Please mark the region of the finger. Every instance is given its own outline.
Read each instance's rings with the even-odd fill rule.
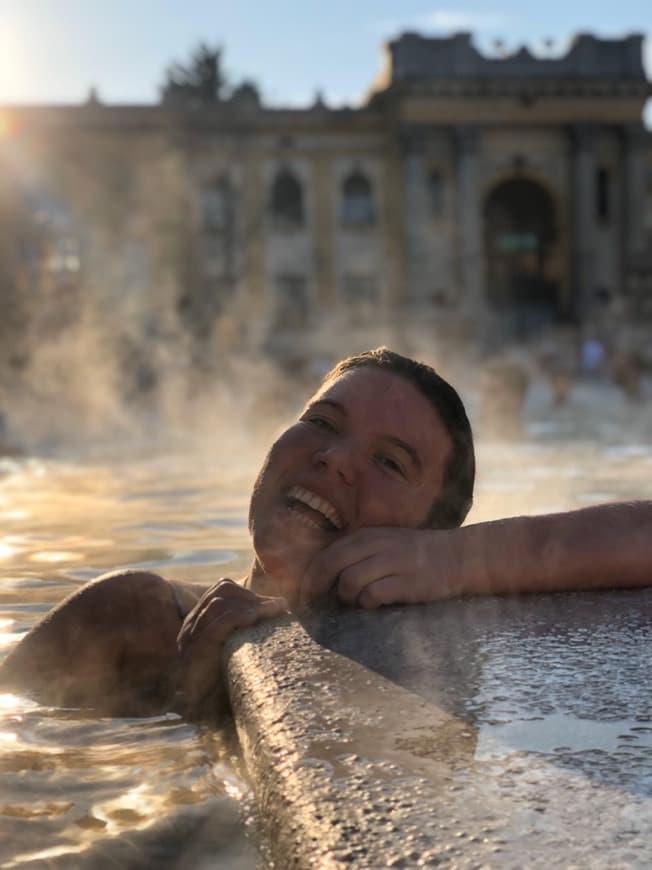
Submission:
[[[340,573],[337,584],[337,595],[344,603],[353,604],[357,603],[358,597],[362,590],[370,584],[384,577],[393,574],[395,569],[390,559],[383,555],[376,554],[360,561],[353,565],[346,568]]]
[[[398,575],[390,575],[378,579],[365,586],[360,592],[357,598],[357,604],[366,609],[375,609],[381,606],[400,602],[406,600],[404,596],[405,590],[405,578]]]
[[[368,557],[372,554],[374,547],[375,535],[368,534],[373,530],[359,530],[353,534],[340,539],[317,553],[311,562],[303,578],[300,593],[300,604],[305,605],[309,604],[327,592],[334,584],[342,570]]]
[[[209,587],[207,589],[193,608],[186,616],[184,623],[191,625],[198,619],[208,605],[214,602],[229,601],[236,602],[240,602],[247,605],[253,606],[259,597],[254,593],[237,584],[230,580],[223,579]]]
[[[231,580],[224,586],[224,581],[220,581],[209,589],[185,618],[181,631],[185,633],[195,631],[197,623],[206,619],[209,612],[214,616],[218,615],[221,609],[226,610],[233,607],[256,607],[262,604],[267,604],[267,611],[262,612],[274,615],[287,609],[287,602],[283,598],[268,596],[261,596],[248,590],[243,590],[247,595],[242,596],[234,592],[232,588],[235,584]]]
[[[329,562],[328,558],[319,559],[318,557],[313,560],[302,580],[299,593],[299,607],[303,608],[308,606],[316,600],[326,594],[334,584],[337,578],[337,571],[329,566]]]
[[[250,604],[234,599],[214,599],[207,604],[190,620],[186,620],[178,636],[178,646],[180,650],[199,643],[218,647],[237,629],[251,625],[260,619],[269,618],[288,612],[287,602],[282,598],[262,598]]]
[[[205,595],[210,596],[218,595],[225,598],[237,598],[245,600],[252,600],[256,598],[256,594],[239,583],[224,577],[208,589]]]
[[[198,603],[199,604],[203,601],[218,599],[235,599],[244,601],[252,604],[260,600],[277,599],[279,596],[268,596],[257,593],[236,582],[229,579],[222,579],[208,588]]]
[[[218,620],[223,616],[251,609],[256,607],[256,601],[243,599],[235,597],[224,597],[216,592],[210,595],[205,595],[185,618],[180,633],[193,633]]]
[[[218,650],[231,633],[237,629],[254,623],[258,617],[258,611],[256,607],[243,607],[218,610],[209,606],[202,611],[202,612],[192,625],[183,627],[178,636],[177,644],[180,652],[186,652],[191,646],[195,651],[203,647],[213,647]]]

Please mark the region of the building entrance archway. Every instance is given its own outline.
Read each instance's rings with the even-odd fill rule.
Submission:
[[[484,208],[484,226],[486,283],[488,303],[504,323],[513,337],[529,339],[560,318],[560,264],[557,222],[553,200],[543,186],[527,178],[513,178],[502,182],[492,189],[486,198]]]

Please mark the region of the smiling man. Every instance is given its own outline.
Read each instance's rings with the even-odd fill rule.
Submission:
[[[475,469],[472,433],[462,402],[452,387],[428,367],[386,350],[355,356],[339,364],[328,376],[299,419],[274,443],[254,486],[250,511],[250,525],[256,557],[247,585],[257,591],[280,592],[292,603],[300,593],[303,577],[315,555],[329,545],[359,529],[385,527],[423,528],[459,526],[471,507]]]
[[[460,528],[472,503],[475,464],[471,429],[462,403],[454,389],[429,367],[382,348],[344,360],[327,377],[300,417],[272,446],[254,486],[249,517],[254,549],[253,567],[241,585],[225,579],[210,587],[172,582],[150,572],[126,571],[100,577],[64,600],[17,645],[0,668],[0,683],[34,692],[51,704],[90,708],[102,714],[139,714],[167,708],[213,714],[228,705],[219,665],[221,647],[234,630],[283,613],[298,603],[309,604],[332,588],[343,601],[365,607],[398,602],[425,602],[460,595],[649,585],[652,581],[652,502],[603,506],[556,515],[514,518]]]

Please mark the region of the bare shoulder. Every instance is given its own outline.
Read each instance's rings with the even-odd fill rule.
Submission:
[[[166,649],[173,645],[182,621],[172,587],[166,579],[152,572],[133,570],[122,570],[105,574],[84,585],[63,600],[35,625],[9,654],[0,668],[0,684],[17,683],[36,686],[44,685],[56,674],[58,678],[64,673],[78,675],[92,663],[96,674],[101,670],[96,662],[102,661],[104,670],[108,672],[117,669],[127,650],[145,646]]]
[[[175,601],[172,584],[162,576],[153,572],[131,569],[123,569],[104,574],[81,587],[61,602],[54,611],[74,603],[81,607],[89,606],[92,600],[93,609],[100,604],[106,606],[119,608],[123,606],[155,601],[171,603]]]
[[[61,623],[68,627],[68,622],[77,626],[76,631],[88,630],[99,625],[115,624],[113,620],[125,618],[153,607],[176,608],[176,602],[171,585],[165,578],[152,572],[135,570],[120,570],[105,574],[85,584],[57,604],[32,631],[47,632],[50,626],[57,627]]]

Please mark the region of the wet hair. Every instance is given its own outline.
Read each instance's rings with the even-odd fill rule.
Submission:
[[[437,412],[452,442],[452,449],[444,470],[442,490],[434,501],[423,527],[439,529],[454,528],[462,524],[472,505],[475,474],[475,458],[472,431],[463,403],[455,389],[430,366],[399,354],[384,347],[347,357],[339,363],[324,377],[323,385],[327,384],[351,370],[368,367],[396,374],[413,384]]]

